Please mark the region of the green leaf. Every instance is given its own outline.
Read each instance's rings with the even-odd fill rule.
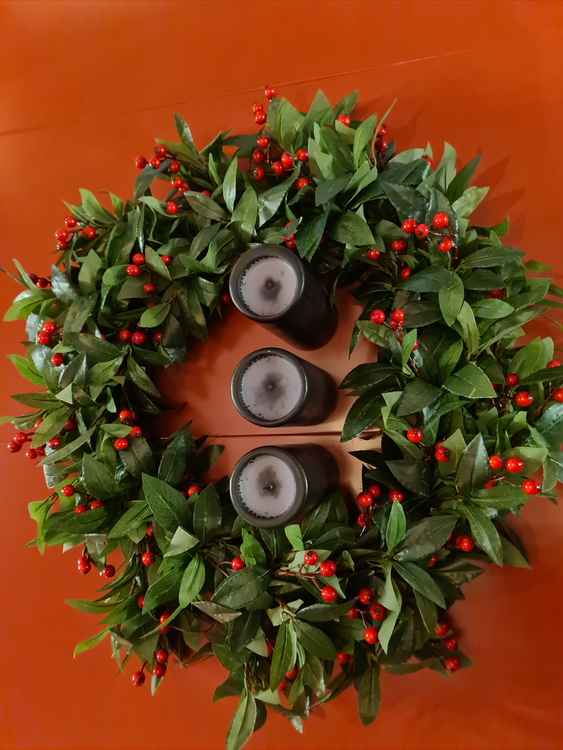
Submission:
[[[202,589],[205,582],[206,571],[204,562],[200,555],[195,555],[186,568],[181,579],[178,597],[180,607],[185,607],[197,598]]]
[[[188,428],[177,431],[164,450],[158,469],[158,477],[163,481],[173,485],[178,485],[187,471],[188,463],[188,459],[193,450],[193,438],[189,429]]]
[[[442,393],[441,389],[419,378],[408,382],[398,403],[396,411],[397,416],[402,416],[411,414],[421,411],[426,407],[433,403]]]
[[[300,551],[304,550],[304,546],[301,531],[299,524],[293,524],[285,527],[284,530],[285,534],[291,545],[294,550]]]
[[[374,424],[380,415],[381,406],[379,396],[368,391],[355,401],[347,415],[342,429],[341,438],[341,442],[345,442],[355,437]]]
[[[298,611],[297,616],[300,619],[312,622],[322,622],[335,620],[345,615],[347,611],[351,608],[352,603],[342,604],[322,604],[318,603],[304,607]]]
[[[495,525],[481,509],[472,504],[464,503],[459,506],[459,512],[469,520],[472,535],[476,543],[493,561],[499,565],[503,565],[502,550],[502,542]]]
[[[275,215],[287,194],[294,183],[299,171],[297,167],[287,179],[262,193],[258,197],[258,212],[259,226],[262,226]]]
[[[284,621],[278,629],[276,641],[272,656],[272,660],[270,672],[270,689],[273,690],[277,689],[286,673],[292,669],[295,663],[297,655],[297,638],[295,628],[292,622],[288,621]]]
[[[480,269],[492,267],[503,266],[509,260],[514,259],[514,251],[498,247],[489,246],[477,250],[464,258],[460,264],[458,270],[464,270],[473,268]]]
[[[298,641],[306,651],[321,659],[333,660],[336,656],[336,649],[330,638],[321,629],[300,620],[295,620],[295,627],[297,631]]]
[[[44,466],[56,463],[68,457],[89,441],[96,428],[95,425],[88,430],[80,435],[76,438],[44,458],[42,462]]]
[[[159,399],[161,394],[147,374],[144,368],[137,363],[133,356],[129,356],[127,362],[128,375],[135,385],[150,396]]]
[[[529,562],[522,552],[511,542],[503,536],[501,536],[502,554],[503,564],[514,567],[525,568],[530,568]]]
[[[442,608],[446,608],[446,604],[441,590],[431,575],[417,564],[413,562],[395,562],[394,567],[399,574],[411,587]]]
[[[450,284],[453,276],[452,272],[442,267],[433,266],[416,273],[407,281],[402,283],[401,287],[410,291],[423,292],[432,292],[437,293],[444,287]]]
[[[161,325],[167,319],[171,307],[170,303],[164,302],[146,309],[141,316],[138,325],[144,328],[152,328]]]
[[[243,528],[242,531],[242,536],[243,540],[240,548],[241,556],[245,563],[250,566],[261,565],[265,566],[267,563],[267,558],[261,544],[251,532]]]
[[[165,529],[174,532],[178,526],[185,526],[189,518],[187,499],[177,490],[172,488],[169,484],[146,474],[142,474],[142,480],[143,492],[146,500],[158,524]]]
[[[473,311],[470,305],[465,300],[458,315],[456,328],[462,337],[467,347],[469,356],[476,352],[479,346],[480,336]]]
[[[230,218],[223,208],[211,198],[199,192],[190,191],[184,194],[186,200],[191,208],[198,214],[206,218],[219,222],[226,221]]]
[[[204,542],[215,532],[220,528],[222,517],[221,508],[217,491],[213,485],[209,485],[196,496],[193,515],[193,527],[195,535]]]
[[[233,214],[236,198],[237,179],[238,171],[238,157],[235,155],[231,161],[225,175],[222,187],[224,201],[227,208]]]
[[[174,569],[154,579],[147,589],[145,593],[143,612],[150,612],[160,606],[177,600],[182,573],[178,569]]]
[[[379,672],[380,670],[378,662],[371,662],[366,669],[360,676],[357,681],[356,687],[358,699],[358,710],[361,722],[366,726],[372,723],[377,716],[379,710],[381,699],[379,679]]]
[[[510,366],[511,371],[518,373],[521,380],[546,367],[549,361],[553,356],[553,343],[551,339],[545,339],[537,338],[518,350],[512,359]],[[554,380],[556,376],[556,372],[552,372]]]
[[[356,130],[354,134],[353,153],[354,165],[357,170],[367,147],[371,144],[377,122],[377,116],[373,115],[363,120]]]
[[[109,627],[92,636],[82,641],[76,645],[73,654],[74,658],[81,654],[94,648],[100,644],[105,639],[109,632]]]
[[[237,609],[245,607],[258,597],[265,589],[265,578],[256,574],[251,568],[246,568],[238,572],[234,573],[225,578],[218,586],[213,597],[213,601],[233,609]]]
[[[514,307],[503,300],[495,299],[482,299],[473,304],[473,310],[474,314],[477,318],[488,319],[498,319],[503,318],[514,312]]]
[[[401,503],[396,502],[391,504],[391,508],[388,519],[386,529],[386,544],[389,551],[393,550],[405,537],[406,529],[406,518]]]
[[[444,388],[456,395],[471,399],[488,398],[496,398],[496,393],[490,380],[483,370],[473,363],[469,363],[455,372],[447,378],[444,384]]]
[[[97,460],[92,456],[88,454],[84,454],[82,460],[82,480],[88,493],[95,497],[106,499],[112,499],[118,492],[113,473],[103,461]]]
[[[325,211],[315,216],[312,220],[302,222],[298,228],[296,235],[297,243],[297,248],[301,257],[310,260],[314,255],[319,246],[324,235],[329,213]]]
[[[479,187],[473,186],[466,189],[461,196],[452,203],[452,207],[459,218],[468,218],[475,210],[484,199],[489,191],[489,187]]]
[[[239,225],[244,238],[248,240],[253,236],[258,215],[258,199],[255,190],[250,186],[248,186],[239,201],[235,209],[232,214],[232,222]]]
[[[401,371],[396,367],[379,363],[363,363],[354,368],[351,372],[346,375],[339,387],[341,389],[354,391],[360,393],[373,387],[385,381],[394,376],[399,375]]]
[[[415,600],[423,623],[429,634],[433,636],[438,619],[436,605],[417,591],[415,591]]]
[[[251,737],[256,723],[257,713],[256,702],[252,694],[245,690],[242,695],[228,732],[226,746],[228,750],[241,750]]]
[[[560,445],[563,441],[563,403],[556,403],[548,407],[537,421],[534,426],[542,435],[549,445],[558,450]]]
[[[108,538],[113,539],[123,537],[136,530],[147,522],[151,516],[151,512],[147,504],[142,501],[133,501],[124,513],[120,517],[108,534]]]
[[[484,440],[481,434],[477,434],[467,446],[462,454],[457,468],[456,481],[456,485],[461,492],[468,492],[469,490],[482,487],[489,477],[488,455]]]
[[[199,544],[200,540],[181,527],[178,527],[174,533],[164,556],[166,558],[185,553]]]
[[[417,460],[412,456],[405,459],[386,461],[387,466],[399,483],[415,494],[428,497],[430,493],[430,489],[427,464],[426,466],[422,460]],[[394,436],[390,436],[394,439]]]
[[[396,553],[395,558],[400,561],[408,561],[417,560],[428,556],[440,549],[445,545],[456,524],[457,520],[454,516],[444,515],[438,515],[425,518],[414,525],[409,529],[401,549]]]
[[[468,187],[471,179],[480,161],[481,156],[477,156],[468,163],[453,179],[449,184],[447,188],[447,196],[450,202],[453,203],[462,196],[464,192]]]
[[[13,355],[8,355],[8,358],[24,378],[33,383],[38,385],[45,386],[45,382],[43,378],[37,370],[33,362],[26,358],[20,355],[15,354]]]
[[[346,212],[333,225],[331,231],[332,238],[341,243],[354,246],[366,246],[375,244],[375,239],[367,222],[360,215],[350,212]]]
[[[461,310],[464,300],[464,286],[460,277],[455,273],[451,275],[449,284],[440,288],[439,293],[439,304],[442,315],[445,321],[449,326],[453,326]]]

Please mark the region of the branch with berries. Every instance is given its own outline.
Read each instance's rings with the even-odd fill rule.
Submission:
[[[470,219],[488,189],[470,185],[478,160],[458,169],[456,152],[448,143],[437,163],[429,147],[396,151],[385,117],[355,118],[355,93],[333,106],[321,91],[303,113],[269,87],[253,110],[258,132],[246,136],[221,133],[201,150],[195,145],[188,124],[177,114],[178,143],[158,140],[152,157],[137,156],[138,178],[128,201],[111,194],[105,204],[84,189],[55,234],[56,258],[49,276],[29,273],[16,261],[17,280],[23,287],[4,319],[25,321],[25,352],[9,358],[36,390],[13,396],[28,411],[10,420],[17,430],[6,446],[42,468],[49,495],[28,505],[38,531],[33,545],[76,549],[79,574],[99,573],[103,582],[96,600],[69,600],[70,605],[100,618],[99,631],[74,649],[77,655],[108,640],[120,671],[133,662],[132,685],[158,688],[170,668],[215,656],[230,673],[214,698],[238,696],[239,704],[226,740],[229,750],[241,748],[272,711],[282,713],[299,731],[306,717],[349,687],[357,691],[360,720],[368,725],[379,712],[379,672],[409,673],[428,667],[446,676],[470,664],[460,647],[461,628],[450,612],[465,585],[485,570],[486,564],[528,566],[522,544],[510,527],[510,516],[538,495],[553,501],[563,474],[563,367],[551,337],[522,341],[526,323],[561,306],[562,291],[543,275],[549,270],[503,242],[508,226],[480,227]],[[209,472],[221,449],[192,434],[189,424],[165,440],[155,433],[151,418],[167,406],[153,377],[158,370],[184,360],[192,344],[227,322],[231,310],[226,280],[234,262],[251,242],[283,245],[295,251],[330,288],[346,288],[363,308],[350,337],[352,350],[362,336],[375,345],[373,361],[354,367],[341,384],[354,398],[342,430],[342,442],[363,434],[368,448],[353,454],[362,464],[362,490],[354,499],[338,491],[285,529],[255,529],[237,516],[229,499],[227,481],[209,482]]]

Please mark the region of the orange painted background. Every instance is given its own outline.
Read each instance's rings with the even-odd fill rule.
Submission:
[[[493,223],[511,214],[511,241],[553,267],[560,283],[563,274],[561,184],[563,169],[563,100],[562,85],[563,1],[437,0],[376,3],[371,0],[262,1],[190,0],[21,0],[0,3],[0,188],[1,266],[16,256],[35,272],[47,273],[55,232],[65,213],[60,199],[76,200],[78,186],[127,194],[135,176],[133,157],[150,149],[153,136],[173,137],[172,112],[182,111],[201,145],[219,129],[247,130],[253,126],[250,108],[267,81],[304,109],[319,85],[334,99],[357,87],[362,91],[361,112],[383,111],[396,96],[399,100],[390,124],[399,148],[451,141],[465,161],[477,151],[484,154],[478,180],[494,189],[479,217]],[[42,475],[20,454],[12,457],[2,448],[0,619],[0,750],[212,750],[221,749],[234,705],[229,699],[212,706],[212,690],[222,678],[222,668],[209,661],[185,671],[172,669],[155,700],[120,676],[104,647],[73,662],[72,645],[96,630],[96,620],[66,607],[63,599],[91,594],[97,581],[76,575],[74,555],[51,550],[43,559],[23,545],[34,535],[25,502],[42,497]],[[516,524],[526,539],[534,571],[492,568],[467,589],[468,599],[453,608],[464,648],[475,665],[447,680],[433,673],[384,678],[384,704],[377,724],[363,729],[356,718],[352,691],[311,719],[302,738],[276,715],[253,739],[254,750],[346,750],[383,747],[394,750],[554,750],[563,747],[562,670],[563,513],[545,501],[532,502]],[[204,372],[209,350],[196,358],[200,395],[227,400],[224,373]],[[15,413],[9,395],[26,387],[5,359],[0,371],[0,413]],[[213,435],[240,434],[229,404],[223,424],[198,401],[198,422]],[[227,320],[240,353],[269,342],[233,315]],[[2,325],[0,348],[4,354],[18,350],[23,325]],[[227,438],[223,468],[258,438]],[[336,375],[347,369],[332,350],[314,356]],[[0,276],[0,304],[4,310],[17,288],[4,276]],[[191,376],[180,370],[169,376],[189,398]],[[222,332],[211,345],[218,356],[229,336]],[[3,426],[0,437],[4,446],[11,431]]]

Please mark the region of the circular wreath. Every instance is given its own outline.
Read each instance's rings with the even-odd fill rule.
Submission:
[[[314,708],[354,685],[362,723],[372,722],[379,708],[379,670],[408,674],[426,667],[447,674],[467,665],[448,612],[464,585],[484,570],[477,562],[527,566],[525,552],[505,520],[538,493],[553,499],[562,473],[563,369],[549,337],[518,345],[524,326],[563,295],[549,280],[527,274],[549,270],[502,243],[508,224],[485,228],[469,220],[488,188],[468,186],[478,159],[457,171],[455,150],[446,144],[441,161],[435,166],[429,146],[396,153],[383,118],[354,119],[355,94],[334,106],[319,92],[306,115],[267,88],[265,104],[253,107],[259,134],[232,137],[223,132],[202,150],[196,149],[187,122],[175,116],[181,143],[158,141],[153,159],[137,158],[140,173],[131,201],[112,195],[110,211],[85,189],[56,234],[59,256],[49,279],[28,273],[16,262],[23,286],[5,319],[26,319],[26,355],[10,357],[22,375],[42,389],[14,397],[33,411],[11,419],[18,431],[7,446],[41,462],[51,494],[28,508],[38,527],[34,545],[81,549],[77,567],[82,574],[95,567],[106,580],[96,601],[70,600],[69,605],[102,617],[102,629],[74,649],[77,655],[108,639],[120,669],[135,654],[134,685],[142,685],[149,671],[154,692],[173,658],[183,665],[214,654],[230,673],[214,697],[241,696],[227,739],[228,748],[240,748],[266,719],[267,707],[288,717],[297,729]],[[189,426],[165,440],[150,435],[148,418],[159,413],[163,401],[152,376],[157,369],[183,360],[194,339],[204,339],[229,302],[225,283],[233,262],[251,241],[292,247],[334,289],[345,286],[364,307],[352,334],[352,348],[362,335],[378,346],[377,361],[356,366],[341,385],[357,396],[345,420],[343,442],[370,428],[382,435],[381,449],[354,453],[363,464],[363,490],[353,502],[339,492],[327,498],[298,523],[280,529],[254,529],[235,515],[224,481],[208,484],[204,478],[219,449],[192,435]],[[154,195],[160,179],[169,192]]]

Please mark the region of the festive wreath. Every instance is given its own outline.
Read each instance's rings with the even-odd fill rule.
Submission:
[[[214,654],[230,673],[214,697],[241,696],[226,742],[229,748],[240,748],[266,719],[267,707],[288,717],[297,729],[314,708],[354,685],[361,719],[367,725],[378,714],[380,669],[404,674],[427,668],[448,674],[468,664],[447,613],[465,584],[484,571],[478,562],[527,566],[525,552],[505,520],[538,493],[554,500],[556,484],[563,479],[563,368],[548,337],[519,346],[524,325],[558,301],[563,292],[547,279],[527,274],[549,270],[502,243],[507,223],[487,229],[469,221],[488,188],[468,186],[478,159],[457,171],[455,150],[447,144],[436,167],[429,146],[396,153],[383,118],[352,119],[355,94],[334,106],[319,92],[306,115],[266,88],[267,103],[254,108],[259,135],[232,136],[224,132],[198,151],[186,122],[176,116],[181,143],[158,142],[153,159],[137,158],[139,173],[133,198],[124,202],[111,193],[111,211],[85,189],[56,234],[59,255],[50,277],[39,277],[16,265],[23,286],[5,319],[26,319],[26,355],[10,357],[21,374],[42,389],[13,397],[33,411],[11,419],[18,431],[7,447],[40,461],[51,495],[28,506],[38,530],[34,545],[81,549],[77,569],[86,574],[95,566],[106,580],[96,601],[70,600],[69,605],[103,617],[100,632],[75,647],[78,655],[108,639],[120,670],[133,654],[142,662],[131,677],[140,686],[150,670],[153,691],[160,685],[173,655],[181,666]],[[337,492],[287,528],[255,529],[234,514],[225,482],[206,483],[205,475],[220,449],[192,436],[189,426],[165,440],[150,435],[150,419],[164,404],[152,376],[157,369],[183,360],[194,339],[202,339],[227,306],[226,279],[233,262],[251,241],[284,245],[295,250],[333,288],[346,287],[363,306],[350,346],[362,336],[377,344],[378,360],[354,368],[341,385],[357,396],[344,423],[343,442],[371,427],[382,435],[381,449],[354,453],[363,464],[363,490],[353,503]],[[155,196],[160,179],[169,193]]]

